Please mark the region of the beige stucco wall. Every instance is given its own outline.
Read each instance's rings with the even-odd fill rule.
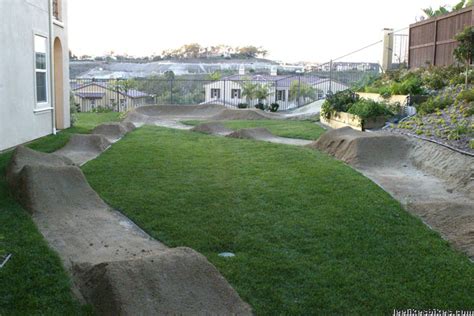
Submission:
[[[49,0],[0,0],[0,48],[6,48],[0,50],[0,151],[44,136],[53,133],[53,104],[52,99],[50,62],[51,50],[48,46],[47,58],[48,78],[48,102],[38,106],[36,100],[35,73],[34,34],[46,37],[51,41],[50,33]],[[63,50],[68,51],[66,29],[64,27],[62,37],[64,41]],[[64,77],[66,81],[69,77],[67,59],[64,64]],[[67,110],[65,116],[66,121],[69,122],[69,110]],[[65,98],[69,92],[64,92]],[[68,89],[67,83],[64,88]],[[64,9],[68,8],[66,3]],[[68,58],[68,53],[64,55]]]

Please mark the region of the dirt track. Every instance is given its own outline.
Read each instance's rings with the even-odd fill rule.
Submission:
[[[91,188],[77,165],[93,158],[134,128],[130,123],[160,125],[167,121],[169,127],[179,127],[179,119],[242,118],[243,113],[254,118],[255,112],[239,112],[235,115],[219,106],[201,106],[194,108],[145,107],[131,113],[124,123],[105,124],[95,129],[93,135],[73,137],[70,143],[55,154],[43,154],[21,147],[17,149],[7,170],[7,180],[14,194],[23,206],[31,212],[34,220],[50,245],[56,250],[73,276],[78,296],[96,307],[101,314],[119,314],[130,315],[139,310],[146,314],[248,314],[252,311],[218,272],[203,256],[188,248],[169,249],[146,234],[124,216],[110,209]],[[378,184],[459,248],[474,259],[474,163],[472,158],[460,155],[437,145],[394,135],[362,133],[347,129],[330,131],[309,146],[329,153],[351,165]],[[209,125],[194,128],[214,134],[268,141],[281,139],[264,129],[250,129],[233,132],[220,125]]]
[[[349,128],[344,128],[328,132],[310,146],[326,152],[351,165],[383,188],[404,205],[407,209],[420,217],[428,225],[439,232],[457,248],[467,254],[472,260],[474,257],[474,159],[438,145],[420,140],[384,133],[364,133],[355,131]]]
[[[241,300],[239,296],[206,258],[189,248],[170,249],[149,236],[122,214],[111,209],[88,184],[81,170],[75,165],[89,159],[100,150],[109,148],[107,140],[116,141],[133,128],[128,124],[113,123],[97,127],[92,135],[73,137],[70,143],[55,154],[44,154],[20,146],[15,151],[7,170],[7,180],[14,195],[24,208],[30,211],[37,226],[52,248],[56,250],[73,277],[74,285],[73,290],[80,299],[94,306],[99,313],[105,315],[134,315],[139,311],[140,315],[175,314],[185,315],[206,314],[222,315],[233,314],[251,315],[251,307]]]

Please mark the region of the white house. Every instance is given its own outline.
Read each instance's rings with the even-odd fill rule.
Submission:
[[[205,102],[202,104],[219,104],[231,107],[235,107],[242,103],[246,103],[253,107],[258,103],[258,99],[247,100],[244,87],[248,82],[265,86],[268,90],[268,97],[264,100],[259,100],[265,104],[278,103],[280,110],[285,110],[290,109],[310,103],[324,98],[329,91],[335,92],[348,89],[348,86],[332,80],[315,76],[281,75],[244,75],[240,74],[225,77],[218,81],[212,82],[205,85]],[[313,91],[310,93],[304,93],[309,90]]]
[[[39,138],[70,126],[69,101],[69,55],[67,31],[67,0],[0,0],[0,151]]]

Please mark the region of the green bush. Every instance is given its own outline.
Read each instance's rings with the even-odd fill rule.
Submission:
[[[262,110],[262,111],[265,110],[265,105],[261,103],[259,103],[255,105],[255,108]]]
[[[350,107],[359,100],[359,96],[350,90],[344,90],[346,91],[341,91],[334,94],[328,94],[327,98],[322,107],[322,111],[326,118],[330,118],[332,112],[334,111],[343,112],[347,112]]]
[[[453,104],[454,102],[451,98],[447,97],[439,96],[435,96],[437,97],[431,97],[426,101],[421,104],[418,108],[418,113],[422,115],[424,115],[436,112],[436,111],[444,109],[449,106]]]
[[[240,103],[236,106],[240,109],[244,109],[248,108],[248,104],[244,103]]]
[[[468,90],[464,90],[457,95],[456,99],[458,101],[473,102],[474,100],[474,89],[470,89]]]
[[[271,107],[269,108],[271,112],[277,112],[279,108],[279,104],[277,103],[273,103],[269,106]]]
[[[388,110],[386,106],[380,103],[370,100],[364,100],[362,99],[352,105],[348,111],[348,113],[356,115],[364,119],[373,118],[381,116],[390,116],[394,114],[389,110]]]

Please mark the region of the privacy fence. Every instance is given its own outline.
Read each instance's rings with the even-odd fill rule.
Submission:
[[[461,10],[448,14],[423,21],[410,25],[409,63],[410,68],[422,67],[428,65],[444,66],[454,64],[453,52],[457,45],[455,35],[462,31],[466,26],[472,26],[474,22],[473,15],[473,5]]]
[[[71,93],[74,103],[81,112],[100,111],[105,109],[122,112],[144,105],[179,105],[218,104],[233,108],[254,107],[259,104],[269,106],[276,103],[280,111],[289,110],[306,105],[324,98],[329,93],[344,90],[380,72],[378,64],[362,63],[350,63],[336,62],[318,66],[310,73],[302,75],[279,75],[257,74],[234,75],[215,80],[167,78],[163,76],[151,78],[126,80],[122,79],[111,80],[88,79],[71,81]]]

